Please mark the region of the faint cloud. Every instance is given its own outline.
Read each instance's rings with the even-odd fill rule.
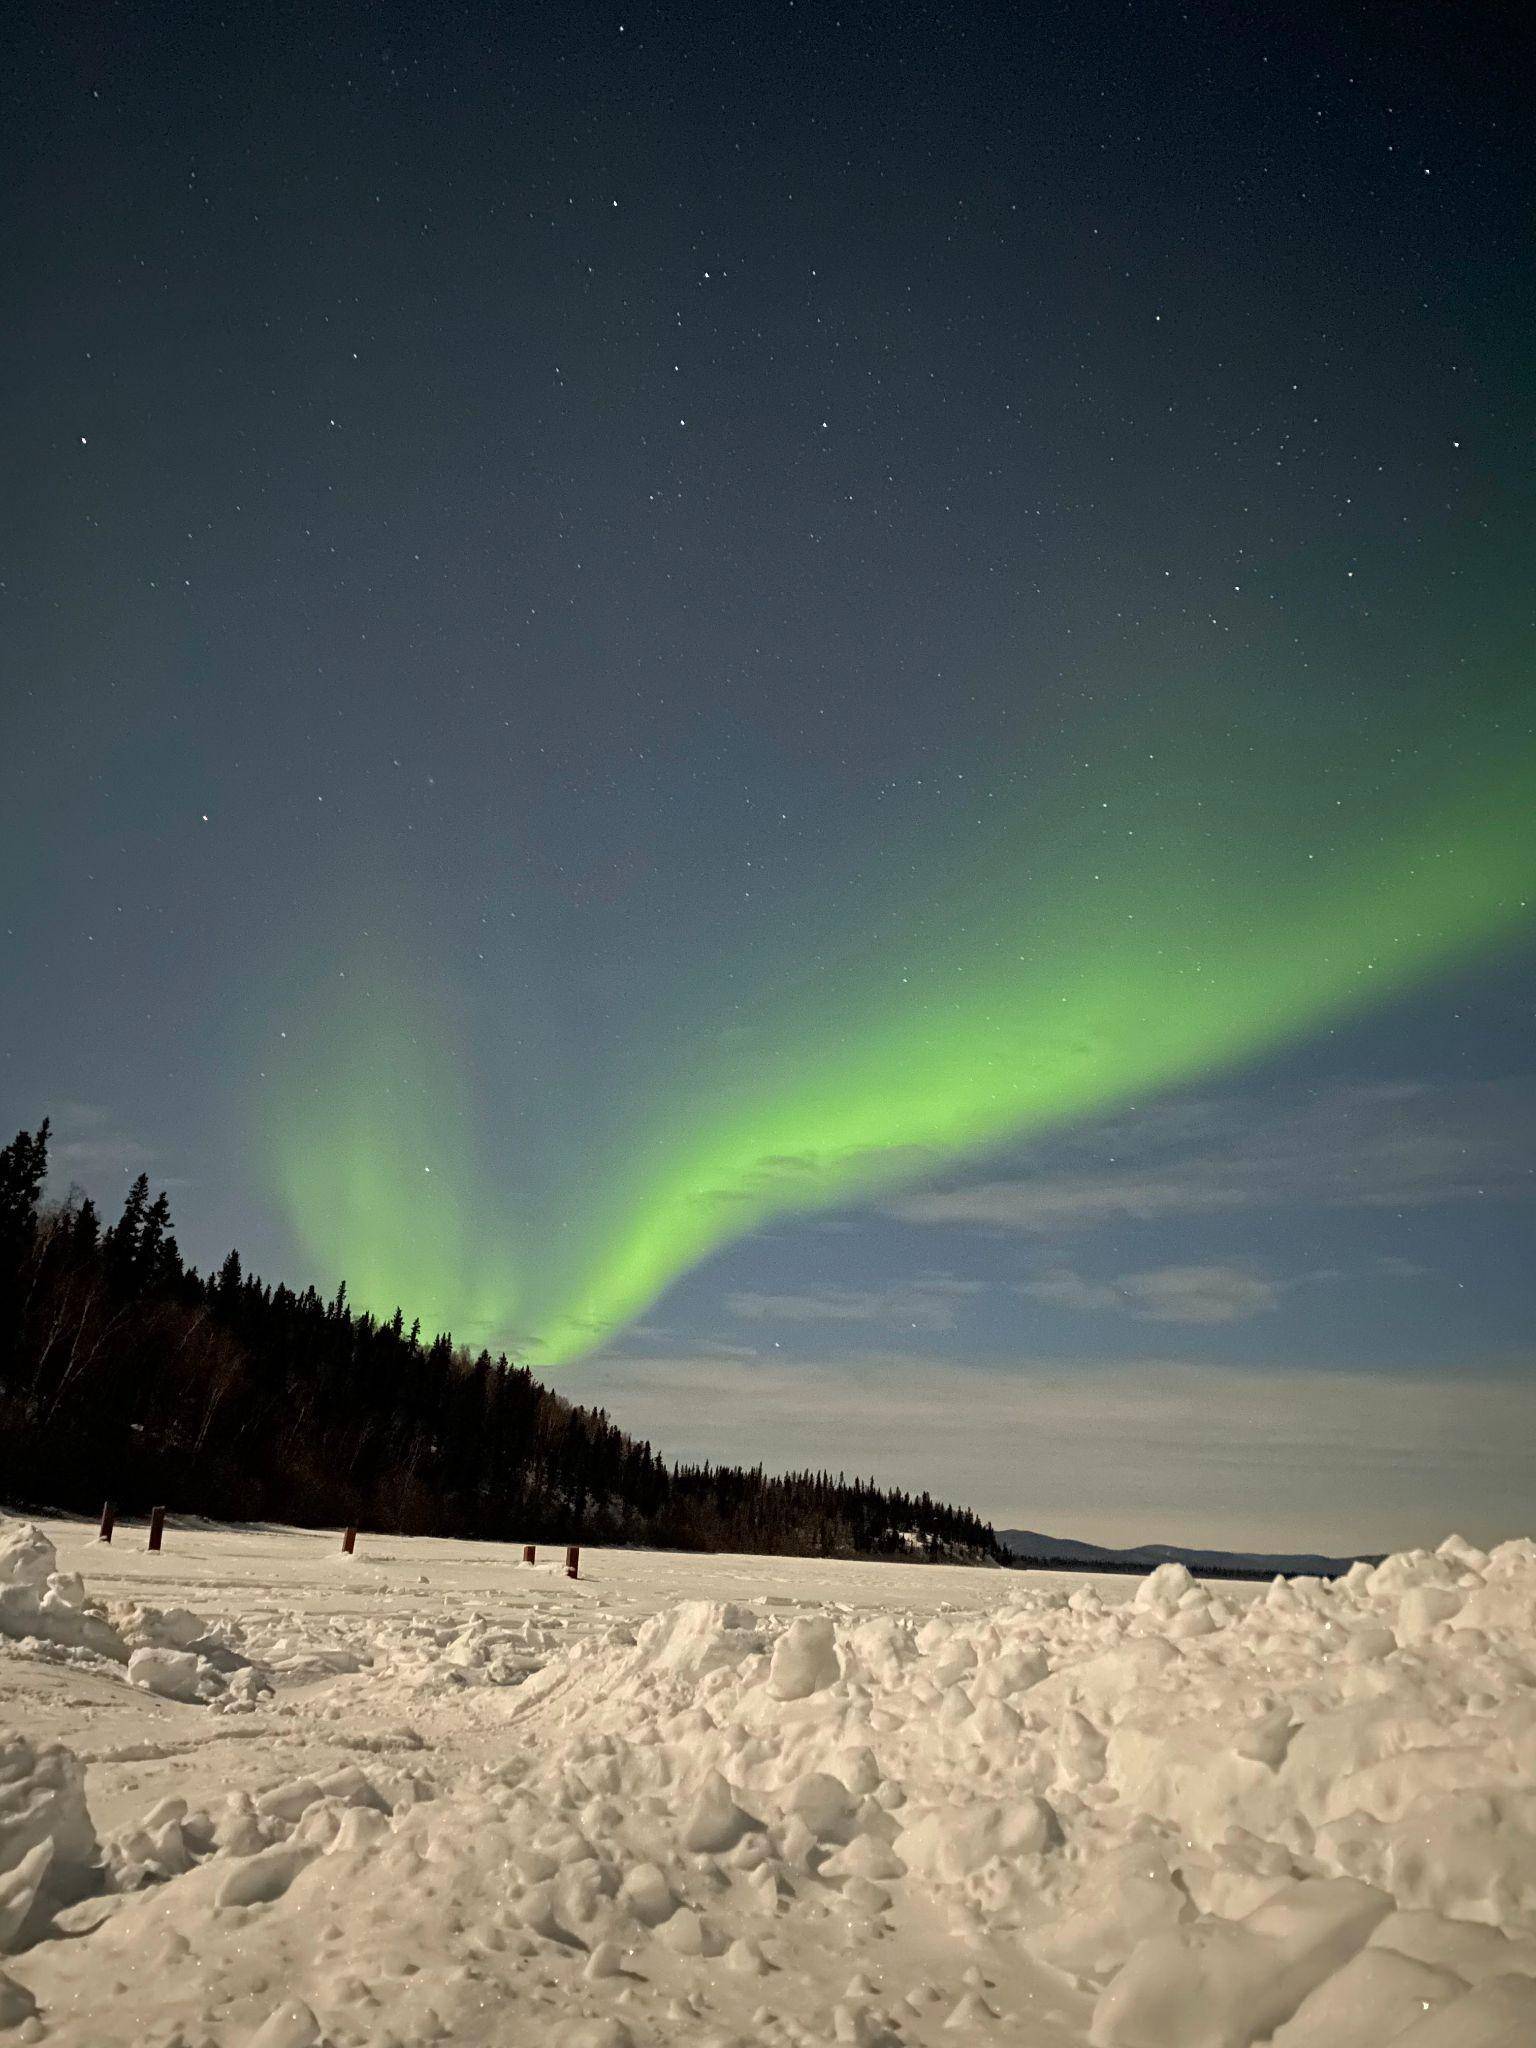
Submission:
[[[1208,1325],[1238,1321],[1274,1310],[1281,1292],[1278,1283],[1238,1267],[1217,1265],[1173,1266],[1129,1276],[1120,1283],[1132,1303],[1132,1312],[1145,1320]]]
[[[49,1150],[50,1181],[67,1185],[76,1181],[89,1189],[118,1184],[152,1168],[155,1155],[148,1145],[120,1125],[113,1111],[102,1105],[65,1100],[52,1111]],[[159,1175],[156,1183],[170,1189],[187,1184],[183,1180]]]
[[[1063,1228],[1084,1227],[1117,1217],[1148,1222],[1164,1214],[1222,1210],[1246,1205],[1242,1191],[1235,1186],[1211,1186],[1121,1173],[1098,1175],[1043,1172],[1025,1179],[994,1182],[918,1195],[891,1206],[889,1214],[913,1224],[986,1227],[1006,1231],[1049,1233]]]
[[[696,1198],[703,1205],[727,1206],[784,1200],[796,1189],[808,1197],[822,1184],[828,1161],[815,1154],[797,1155],[763,1155],[750,1163],[729,1183],[700,1191]]]
[[[1432,1269],[1402,1256],[1388,1254],[1377,1256],[1373,1262],[1374,1271],[1378,1276],[1399,1279],[1407,1281],[1435,1277]]]
[[[1116,1283],[1089,1281],[1071,1269],[1061,1268],[1047,1272],[1031,1282],[1017,1283],[1015,1292],[1055,1307],[1092,1312],[1123,1309],[1127,1304]]]
[[[1121,1311],[1146,1321],[1208,1325],[1231,1323],[1273,1310],[1279,1301],[1280,1284],[1243,1267],[1217,1264],[1170,1266],[1122,1276],[1109,1282],[1089,1281],[1071,1269],[1056,1269],[1034,1280],[1016,1284],[1015,1291],[1026,1297],[1069,1309]]]
[[[1087,1228],[1111,1220],[1153,1221],[1162,1217],[1301,1207],[1416,1208],[1484,1200],[1512,1201],[1536,1198],[1536,1081],[1514,1080],[1440,1088],[1409,1082],[1337,1089],[1277,1107],[1238,1097],[1155,1106],[1037,1147],[1013,1174],[907,1196],[887,1205],[887,1213],[907,1223],[1047,1235]]]
[[[861,1187],[870,1196],[895,1181],[911,1182],[935,1172],[942,1163],[941,1156],[926,1146],[892,1145],[839,1151],[763,1154],[744,1163],[739,1172],[723,1184],[701,1190],[695,1199],[703,1205],[803,1204],[812,1208],[832,1196],[847,1203],[858,1199]],[[822,1227],[838,1227],[824,1222]]]
[[[726,1296],[726,1312],[741,1320],[801,1324],[841,1323],[899,1325],[931,1332],[949,1331],[956,1325],[957,1303],[986,1290],[988,1283],[936,1274],[888,1287],[863,1289],[836,1287],[788,1292],[742,1291]]]
[[[642,1322],[623,1326],[623,1342],[649,1348],[689,1343],[715,1361],[746,1362],[760,1356],[757,1346],[688,1336],[669,1325]],[[548,1339],[536,1333],[508,1333],[502,1331],[499,1340],[511,1356],[540,1366],[539,1354],[548,1348]],[[614,1340],[618,1333],[618,1325],[590,1322],[576,1327],[584,1328],[596,1344]],[[561,1379],[557,1384],[563,1389],[566,1367],[560,1367]]]

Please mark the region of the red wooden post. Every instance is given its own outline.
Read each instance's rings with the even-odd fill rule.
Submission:
[[[345,1529],[341,1546],[343,1553],[350,1555],[354,1554],[357,1531],[355,1527],[350,1526]]]
[[[565,1572],[567,1577],[573,1580],[577,1579],[579,1575],[579,1546],[571,1545],[566,1548],[565,1565]]]
[[[161,1551],[165,1511],[164,1506],[153,1506],[151,1514],[147,1548],[151,1551]]]
[[[115,1523],[115,1507],[113,1502],[109,1500],[103,1503],[100,1523],[99,1542],[111,1544]]]
[[[528,1544],[524,1546],[522,1560],[525,1565],[532,1565],[535,1561],[535,1545]]]

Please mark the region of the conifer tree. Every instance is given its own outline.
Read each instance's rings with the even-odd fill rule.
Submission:
[[[149,1208],[149,1188],[147,1174],[141,1171],[132,1184],[120,1218],[105,1234],[102,1247],[106,1263],[108,1278],[118,1293],[129,1296],[135,1291],[140,1247],[144,1232]]]
[[[77,1261],[90,1257],[97,1249],[100,1237],[99,1214],[94,1203],[89,1197],[85,1197],[74,1212],[71,1234],[71,1253]]]
[[[17,1263],[29,1245],[36,1226],[40,1198],[47,1171],[47,1153],[51,1124],[46,1118],[34,1134],[21,1130],[0,1153],[0,1259],[8,1271]]]

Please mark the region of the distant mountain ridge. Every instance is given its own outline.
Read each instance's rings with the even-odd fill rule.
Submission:
[[[1273,1554],[1204,1550],[1164,1544],[1151,1544],[1122,1549],[1107,1548],[1075,1539],[1060,1539],[1030,1530],[1007,1529],[996,1531],[1000,1546],[1015,1558],[1037,1559],[1050,1564],[1093,1566],[1112,1571],[1126,1571],[1142,1565],[1149,1569],[1168,1561],[1180,1562],[1191,1570],[1250,1571],[1267,1575],[1331,1576],[1343,1573],[1356,1561],[1353,1557],[1332,1557],[1316,1554]]]

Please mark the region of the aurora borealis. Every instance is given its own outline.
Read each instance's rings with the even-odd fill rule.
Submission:
[[[1367,1009],[1521,929],[1532,891],[1536,752],[1518,743],[1497,757],[1458,759],[1444,732],[1427,732],[1395,773],[1333,757],[1331,775],[1271,757],[1263,784],[1222,758],[1222,729],[1182,734],[1101,764],[1056,762],[1037,805],[1016,798],[939,891],[906,883],[817,946],[813,969],[763,988],[747,959],[728,1018],[702,993],[664,1035],[665,1052],[619,1104],[604,1147],[539,1210],[499,1222],[492,1160],[478,1184],[432,1134],[479,1121],[455,1102],[459,1073],[483,1062],[446,1053],[441,1026],[400,1027],[401,983],[358,966],[354,997],[336,999],[329,1055],[303,1077],[317,1112],[298,1100],[279,1120],[276,1167],[299,1232],[324,1264],[359,1277],[365,1301],[424,1303],[444,1322],[458,1305],[521,1336],[520,1348],[553,1365],[599,1348],[712,1249],[778,1215],[864,1201],[1011,1139],[1093,1115],[1268,1053],[1337,1016]],[[1518,707],[1479,706],[1486,733],[1519,732]]]
[[[859,1461],[859,1416],[891,1446],[937,1432],[948,1386],[974,1411],[1054,1386],[1071,1443],[1017,1476],[1008,1434],[975,1422],[939,1483],[1008,1522],[1050,1526],[1022,1489],[1073,1473],[1073,1533],[1134,1541],[1180,1530],[1118,1525],[1091,1458],[1095,1388],[1220,1386],[1198,1482],[1219,1471],[1244,1385],[1278,1430],[1284,1389],[1382,1380],[1396,1414],[1453,1377],[1476,1414],[1535,1384],[1528,1249],[1536,1111],[1531,252],[1516,52],[1496,23],[1083,6],[942,12],[900,4],[837,10],[461,10],[79,18],[13,44],[8,107],[23,314],[5,342],[12,474],[5,554],[1,1107],[14,1127],[54,1115],[58,1171],[109,1204],[141,1165],[167,1184],[187,1255],[249,1267],[525,1360],[680,1455]],[[1479,1485],[1413,1441],[1358,1464],[1361,1505]]]

